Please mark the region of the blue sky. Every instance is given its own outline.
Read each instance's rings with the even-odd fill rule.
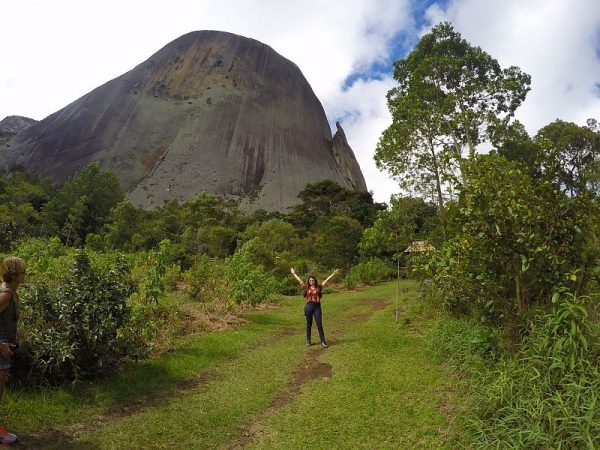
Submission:
[[[600,118],[600,0],[455,0],[169,0],[92,1],[68,0],[21,0],[2,4],[3,25],[0,29],[3,56],[0,60],[0,118],[13,114],[42,119],[107,81],[131,69],[169,42],[190,31],[208,29],[228,31],[262,41],[299,66],[322,103],[332,126],[339,120],[363,170],[367,183],[378,201],[388,201],[390,195],[398,191],[395,181],[375,168],[373,155],[378,138],[390,122],[384,95],[394,84],[391,74],[393,61],[404,56],[433,24],[446,19],[472,44],[480,46],[498,60],[502,66],[516,65],[532,75],[532,89],[517,115],[531,133],[557,118],[583,124],[588,117]]]

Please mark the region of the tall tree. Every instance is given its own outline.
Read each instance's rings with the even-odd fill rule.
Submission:
[[[324,180],[313,183],[308,183],[298,196],[303,202],[293,207],[287,219],[296,226],[310,229],[321,216],[331,217],[337,215],[343,215],[357,220],[364,226],[370,226],[374,222],[377,212],[385,208],[383,204],[373,202],[372,194],[368,192],[360,192],[347,189],[330,180]]]
[[[479,47],[472,46],[455,31],[450,23],[445,22],[437,25],[419,41],[415,49],[404,59],[397,61],[394,65],[394,78],[399,84],[387,93],[388,106],[392,115],[392,125],[383,132],[374,157],[379,168],[388,170],[399,179],[401,186],[415,192],[427,191],[434,186],[440,211],[444,203],[443,184],[445,180],[452,179],[455,170],[459,169],[466,154],[472,157],[475,153],[477,145],[489,138],[492,130],[502,126],[508,126],[510,119],[529,91],[530,77],[515,66],[502,69],[497,61]]]
[[[66,230],[65,238],[69,236],[70,242],[75,241],[73,233],[77,234],[81,241],[84,241],[86,234],[92,232],[97,233],[106,222],[111,210],[115,205],[124,200],[124,193],[117,176],[111,170],[103,170],[98,162],[92,162],[62,185],[51,199],[46,203],[44,210],[46,215],[57,230]]]
[[[373,226],[364,230],[359,246],[360,255],[365,258],[374,257],[395,258],[404,251],[413,240],[427,238],[436,226],[437,209],[432,203],[426,203],[423,199],[419,198],[392,196],[388,209],[379,212]]]
[[[528,175],[535,177],[539,172],[537,163],[538,157],[538,147],[532,138],[530,137],[525,128],[519,121],[516,120],[507,126],[502,126],[493,131],[491,137],[491,143],[500,155],[511,161],[517,162],[527,171]]]
[[[574,123],[557,120],[538,131],[535,141],[539,149],[538,158],[541,172],[564,190],[572,196],[591,190],[594,194],[599,194],[600,186],[598,175],[600,171],[600,133],[597,128],[596,120],[590,119],[587,126],[579,126]]]

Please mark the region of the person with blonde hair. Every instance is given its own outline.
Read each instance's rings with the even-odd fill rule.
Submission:
[[[1,261],[0,266],[0,275],[2,278],[2,283],[0,286],[0,398],[2,397],[11,364],[11,360],[13,356],[13,350],[17,344],[17,324],[19,316],[19,298],[17,292],[19,285],[23,283],[26,273],[26,266],[24,261],[20,258],[12,256],[8,256]],[[4,427],[0,427],[0,444],[10,444],[16,441],[17,437],[15,434],[7,432]]]

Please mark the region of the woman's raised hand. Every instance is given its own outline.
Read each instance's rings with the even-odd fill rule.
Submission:
[[[295,269],[294,268],[290,268],[290,272],[295,275]]]

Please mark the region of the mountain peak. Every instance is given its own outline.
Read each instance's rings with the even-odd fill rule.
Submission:
[[[298,67],[263,43],[234,34],[216,31],[195,31],[175,39],[129,72],[108,82],[12,138],[9,148],[0,144],[0,161],[9,167],[23,167],[39,175],[52,177],[56,182],[62,182],[93,160],[116,171],[133,202],[146,207],[153,207],[169,200],[187,201],[203,191],[240,198],[245,209],[283,210],[299,202],[297,195],[307,183],[330,179],[349,189],[366,190],[364,178],[344,135],[333,138],[322,106]]]

